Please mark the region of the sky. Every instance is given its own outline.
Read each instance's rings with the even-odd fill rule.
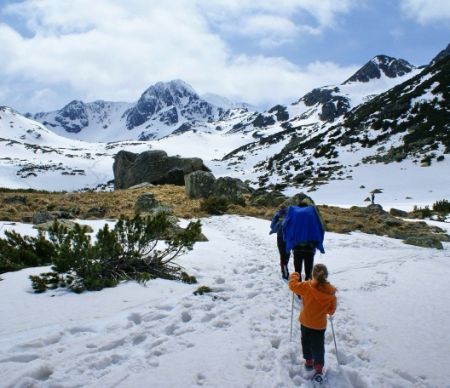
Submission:
[[[75,98],[87,102],[98,100],[135,102],[149,86],[157,82],[181,79],[190,84],[199,94],[214,93],[236,101],[244,101],[263,108],[295,101],[315,87],[341,83],[375,55],[384,54],[405,59],[415,65],[425,65],[450,42],[450,0],[278,0],[173,0],[169,1],[145,0],[28,0],[24,1],[0,0],[0,105],[7,105],[23,113],[57,110]]]

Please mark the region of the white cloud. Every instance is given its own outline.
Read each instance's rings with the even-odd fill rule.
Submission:
[[[446,0],[401,0],[401,11],[408,17],[415,20],[419,23],[424,25],[439,22],[450,23],[450,1]]]
[[[241,16],[251,14],[257,7],[262,13],[249,18],[243,33],[257,36],[268,45],[290,39],[306,26],[297,26],[287,15],[306,10],[317,19],[317,27],[333,21],[337,13],[348,11],[349,2],[297,0],[276,2],[263,0],[257,3],[243,0],[174,0],[167,2],[152,0],[129,0],[125,2],[117,0],[31,0],[9,6],[3,11],[23,18],[32,37],[23,37],[9,25],[0,24],[0,56],[2,63],[0,70],[0,88],[12,90],[16,88],[13,80],[17,81],[17,90],[21,90],[24,109],[34,111],[58,108],[68,102],[69,95],[88,101],[103,99],[119,101],[136,101],[145,88],[154,83],[179,78],[189,83],[199,92],[212,92],[256,104],[266,104],[293,101],[313,87],[339,82],[350,76],[354,67],[344,68],[328,63],[317,63],[303,69],[282,58],[265,57],[261,55],[249,56],[235,54],[212,25],[222,16],[221,23],[225,20],[243,23]]]

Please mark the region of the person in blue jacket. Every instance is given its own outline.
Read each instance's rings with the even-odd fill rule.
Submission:
[[[288,266],[290,255],[290,251],[286,251],[286,245],[283,238],[283,221],[287,214],[287,209],[285,205],[281,205],[279,209],[272,218],[270,234],[277,233],[277,246],[279,251],[280,259],[280,265],[281,269],[282,277],[287,280],[289,279],[289,273]]]
[[[325,253],[323,246],[324,236],[324,229],[318,213],[314,206],[301,202],[296,206],[289,206],[286,217],[285,216],[282,228],[283,240],[286,246],[286,252],[293,250],[295,272],[302,273],[303,263],[305,267],[305,280],[310,280],[312,277],[312,271],[314,263],[315,250],[318,249],[323,253]]]

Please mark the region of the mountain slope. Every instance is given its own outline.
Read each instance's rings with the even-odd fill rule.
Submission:
[[[90,103],[74,100],[60,110],[53,112],[43,112],[32,115],[27,113],[28,117],[40,122],[60,135],[80,140],[95,142],[101,142],[128,140],[146,140],[159,139],[169,135],[192,131],[210,132],[216,130],[214,122],[227,117],[235,110],[242,110],[245,104],[234,104],[229,102],[230,107],[226,109],[221,106],[217,106],[200,97],[191,86],[180,80],[174,80],[166,83],[160,82],[151,86],[142,94],[136,103],[97,101]],[[221,105],[227,106],[218,96],[214,98]]]

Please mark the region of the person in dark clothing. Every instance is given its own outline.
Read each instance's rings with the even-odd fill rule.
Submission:
[[[302,267],[304,262],[305,272],[305,280],[310,280],[312,277],[312,271],[314,262],[314,258],[316,249],[316,244],[312,241],[307,241],[309,242],[302,243],[295,246],[293,250],[295,272],[302,273]]]
[[[288,265],[290,256],[290,252],[286,252],[286,245],[284,241],[283,236],[282,227],[283,221],[287,213],[287,210],[285,206],[281,206],[279,210],[275,214],[272,219],[271,225],[271,229],[270,234],[277,233],[277,246],[279,251],[280,259],[280,265],[281,269],[282,277],[287,280],[289,279],[289,274]]]
[[[314,258],[317,245],[315,241],[306,241],[296,245],[293,249],[294,263],[295,272],[302,274],[302,268],[304,262],[305,272],[305,280],[310,280],[312,277],[312,271],[314,263]],[[312,206],[307,203],[303,202],[299,202],[297,207],[303,207]]]

